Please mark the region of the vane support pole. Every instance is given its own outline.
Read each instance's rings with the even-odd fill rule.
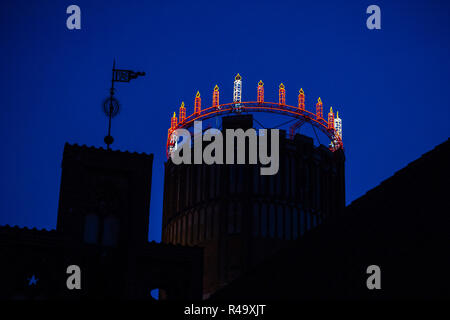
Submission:
[[[108,133],[106,137],[105,135],[104,141],[107,146],[107,150],[110,150],[110,145],[115,141],[111,135],[112,118],[118,114],[120,110],[120,105],[118,100],[114,96],[115,91],[114,84],[116,82],[130,82],[130,80],[135,79],[139,76],[145,76],[145,72],[136,72],[129,70],[116,69],[115,67],[116,63],[114,58],[112,73],[110,93],[109,99],[108,97],[103,104],[103,109],[105,113],[108,117]]]

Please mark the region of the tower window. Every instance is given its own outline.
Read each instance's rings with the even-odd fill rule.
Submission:
[[[117,245],[119,233],[119,220],[117,217],[113,216],[109,216],[104,219],[103,228],[102,240],[102,244],[108,246],[113,246]]]
[[[84,241],[87,243],[94,244],[98,243],[98,237],[99,219],[97,215],[93,214],[87,214],[85,217],[84,237]]]
[[[306,213],[306,230],[310,230],[311,228],[311,214],[307,212]]]
[[[228,207],[227,223],[228,227],[228,232],[229,234],[233,234],[235,231],[235,216],[234,211],[233,204],[230,203]]]
[[[252,228],[254,237],[259,235],[259,207],[258,203],[254,203],[253,206],[253,224],[252,222],[253,227]]]
[[[208,187],[210,194],[210,198],[214,198],[215,196],[215,187],[216,169],[217,171],[216,166],[218,166],[214,164],[214,165],[209,166],[209,172],[210,182],[209,180],[210,185]]]
[[[186,220],[187,218],[185,214],[182,219],[182,235],[181,244],[184,245],[186,244],[186,240],[187,236],[186,228],[187,222]]]
[[[290,207],[286,207],[285,222],[285,230],[286,240],[290,240],[291,238],[291,209]]]
[[[305,229],[305,216],[304,218],[305,213],[304,213],[303,209],[301,209],[300,214],[300,235],[303,235],[304,234],[306,230]]]
[[[276,214],[277,216],[277,234],[278,238],[283,239],[283,207],[282,205],[278,205]]]
[[[241,228],[242,210],[242,204],[240,201],[237,205],[235,213],[235,231],[236,233],[240,233],[241,232]],[[242,172],[242,169],[241,170]]]
[[[199,241],[203,241],[204,240],[205,228],[205,211],[203,207],[201,210],[200,208],[199,219]]]
[[[205,232],[206,236],[206,239],[208,239],[212,238],[212,234],[213,224],[212,220],[214,219],[212,217],[213,213],[212,206],[208,206],[206,210],[206,228]]]
[[[284,165],[285,171],[284,175],[285,183],[285,196],[289,197],[291,193],[290,186],[290,176],[291,178],[290,169],[290,157],[285,157],[285,167]]]
[[[235,194],[236,186],[236,167],[233,165],[232,164],[229,168],[229,192],[233,194],[234,192]]]
[[[298,224],[299,226],[298,220],[299,212],[297,208],[296,207],[293,211],[293,223],[292,221],[293,229],[293,239],[297,239],[298,237]],[[303,223],[300,223],[300,227],[302,224]]]
[[[190,245],[193,243],[192,236],[192,218],[193,220],[192,212],[189,212],[187,216],[188,222],[187,235],[188,241],[187,239],[187,244]]]
[[[192,234],[194,244],[196,244],[198,240],[198,226],[199,228],[198,219],[198,211],[194,211],[193,214],[193,220],[192,224],[193,226],[192,230],[193,232],[193,236]]]
[[[253,165],[252,167],[253,183],[253,190],[254,194],[258,194],[259,192],[259,179],[260,175],[259,173],[259,169],[257,165]]]
[[[270,229],[270,237],[273,238],[274,238],[275,234],[275,225],[276,221],[275,218],[275,207],[272,203],[270,206],[269,227]]]
[[[317,213],[313,214],[312,219],[313,217],[312,226],[315,227],[317,226],[317,214],[315,214]]]
[[[268,208],[267,204],[264,203],[262,206],[261,223],[261,235],[262,237],[266,237],[267,233],[267,214]]]

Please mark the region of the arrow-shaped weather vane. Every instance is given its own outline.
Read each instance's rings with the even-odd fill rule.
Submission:
[[[104,137],[104,141],[107,145],[108,151],[114,140],[111,134],[111,119],[119,113],[120,109],[120,104],[118,100],[114,96],[114,82],[130,82],[130,80],[135,79],[139,76],[145,76],[145,72],[135,72],[131,70],[124,70],[115,68],[115,59],[113,63],[112,74],[111,87],[110,92],[110,96],[104,101],[103,106],[103,110],[109,119],[108,131],[108,135]]]

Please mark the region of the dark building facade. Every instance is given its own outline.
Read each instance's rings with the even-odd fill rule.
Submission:
[[[345,158],[342,150],[334,152],[323,146],[315,147],[311,138],[297,134],[293,140],[287,138],[284,131],[280,131],[280,166],[277,174],[270,176],[260,175],[260,165],[237,164],[233,165],[180,164],[175,166],[169,158],[165,165],[164,203],[162,239],[164,243],[204,247],[204,258],[203,297],[205,298],[260,263],[291,242],[299,238],[331,216],[339,216],[343,212],[345,205]],[[222,129],[253,128],[253,120],[251,115],[246,116],[223,117]]]
[[[56,230],[49,231],[5,226],[0,227],[0,284],[0,299],[43,299],[54,298],[73,299],[118,298],[151,299],[150,293],[152,289],[160,289],[161,298],[193,300],[201,298],[202,278],[202,248],[191,248],[148,242],[148,229],[153,155],[141,154],[107,150],[90,147],[66,144],[64,150],[57,224]],[[78,265],[81,270],[81,290],[69,290],[66,284],[67,277],[66,270],[69,265]]]
[[[448,251],[450,240],[450,208],[448,200],[450,169],[450,139],[425,154],[347,206],[343,215],[331,218],[263,263],[213,295],[210,302],[217,301],[235,301],[251,299],[258,301],[313,299],[326,299],[341,300],[345,299],[382,300],[411,299],[415,300],[450,299],[450,258]],[[367,268],[371,265],[377,265],[380,269],[380,289],[369,290],[366,284],[368,277]]]

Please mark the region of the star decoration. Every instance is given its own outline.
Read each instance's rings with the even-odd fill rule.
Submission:
[[[27,279],[29,281],[28,284],[29,286],[36,285],[37,285],[37,282],[39,279],[35,277],[35,276],[33,273],[32,277]]]

